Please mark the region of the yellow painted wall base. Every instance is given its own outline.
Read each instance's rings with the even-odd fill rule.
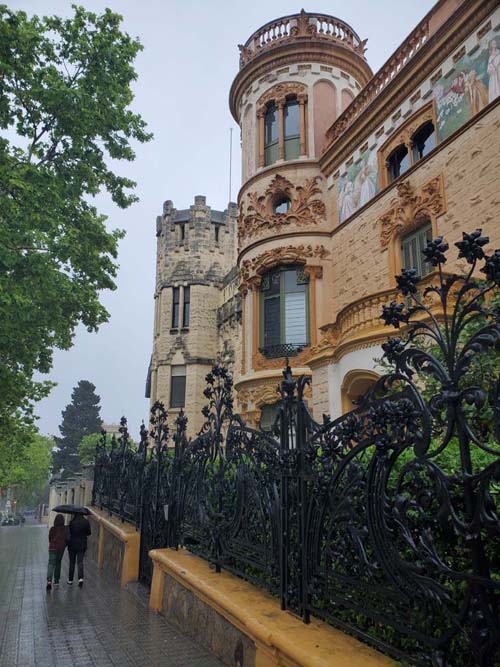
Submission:
[[[226,572],[216,573],[210,568],[207,562],[183,550],[162,549],[149,552],[154,564],[154,571],[151,590],[150,608],[161,612],[165,574],[173,578],[233,625],[253,642],[256,648],[255,667],[389,667],[396,664],[391,659],[325,623],[313,618],[308,626],[293,614],[281,610],[279,602],[269,594]]]
[[[93,523],[97,523],[99,527],[97,555],[97,564],[100,569],[104,566],[104,541],[106,537],[106,533],[111,534],[123,543],[123,559],[120,580],[121,586],[124,587],[127,583],[138,579],[139,565],[140,541],[140,535],[133,525],[129,524],[109,515],[105,512],[91,507]]]

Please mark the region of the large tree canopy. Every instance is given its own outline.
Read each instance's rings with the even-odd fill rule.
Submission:
[[[72,19],[30,17],[0,4],[0,442],[13,438],[13,429],[30,420],[34,402],[49,391],[50,383],[33,382],[35,371],[46,373],[51,369],[53,348],[69,349],[76,325],[81,321],[91,332],[108,319],[108,313],[99,302],[99,290],[115,288],[117,246],[121,231],[107,231],[104,218],[92,204],[92,196],[105,189],[119,207],[127,207],[136,199],[131,192],[135,183],[112,172],[110,161],[135,159],[129,140],[148,141],[144,120],[129,109],[133,96],[130,85],[137,78],[132,64],[142,45],[120,30],[121,17],[108,10],[99,16],[74,5]]]

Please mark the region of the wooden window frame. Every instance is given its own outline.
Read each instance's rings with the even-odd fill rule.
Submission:
[[[280,274],[280,292],[279,296],[280,302],[280,345],[285,345],[286,341],[283,340],[286,329],[285,298],[285,289],[284,278]],[[265,296],[262,289],[262,285],[260,285],[259,292],[259,348],[264,347],[265,341],[265,327],[264,306]],[[310,284],[309,276],[306,275],[307,281],[303,284],[307,285],[304,291],[305,295],[306,334],[304,342],[306,346],[310,346],[310,300],[309,296]],[[279,271],[282,275],[287,271],[304,269],[304,265],[288,265],[284,264],[273,268],[265,274],[270,274]]]
[[[299,156],[291,158],[288,161],[298,160],[307,157],[309,148],[307,139],[308,125],[307,119],[308,109],[308,97],[304,86],[300,84],[288,84],[288,88],[284,93],[279,84],[276,88],[274,95],[273,89],[260,98],[257,109],[259,144],[259,168],[269,167],[285,160],[284,112],[285,106],[290,102],[297,102],[299,106]],[[266,164],[265,155],[266,148],[265,141],[265,115],[270,105],[274,105],[277,109],[278,113],[278,159],[272,163]]]
[[[396,130],[391,136],[381,147],[378,152],[379,189],[381,190],[394,183],[423,158],[414,160],[413,153],[412,137],[426,122],[432,122],[434,127],[435,144],[434,151],[438,146],[437,121],[437,115],[435,101],[433,100],[421,108]],[[388,159],[396,148],[401,145],[407,146],[408,154],[408,158],[409,164],[408,169],[394,180],[390,180]]]
[[[426,228],[430,228],[431,240],[435,237],[430,216],[428,216],[428,219],[423,218],[418,226],[408,231],[400,236],[400,252],[401,268],[417,268],[415,267],[403,267],[404,261],[404,244],[407,243],[414,238]],[[431,265],[426,266],[423,262],[422,267],[426,269],[425,273],[422,271],[419,276],[422,278],[431,273],[433,269]]]

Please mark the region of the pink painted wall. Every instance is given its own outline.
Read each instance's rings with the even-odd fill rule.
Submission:
[[[324,145],[326,132],[337,117],[337,94],[335,86],[327,81],[320,81],[314,84],[313,91],[314,119],[314,145],[316,158],[320,156]]]
[[[354,94],[349,90],[347,89],[343,89],[341,95],[341,104],[342,112],[347,108],[354,98]]]

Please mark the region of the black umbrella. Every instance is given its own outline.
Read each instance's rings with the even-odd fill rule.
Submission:
[[[78,514],[89,515],[92,513],[85,507],[76,505],[68,504],[60,505],[53,508],[52,507],[52,511],[63,513],[72,514]]]

